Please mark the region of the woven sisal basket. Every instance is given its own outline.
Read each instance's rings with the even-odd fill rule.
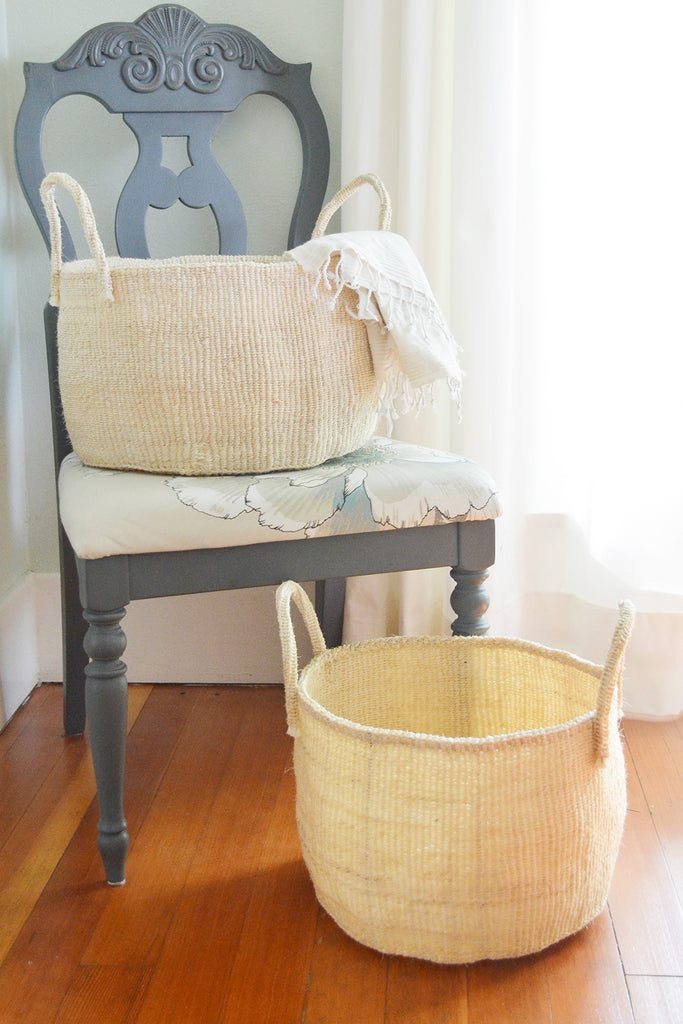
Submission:
[[[329,298],[290,256],[192,256],[169,259],[106,258],[88,198],[79,184],[66,174],[52,173],[43,180],[41,193],[50,225],[52,260],[51,304],[58,305],[59,381],[66,424],[74,450],[87,465],[187,475],[250,473],[309,467],[359,448],[371,437],[377,422],[377,389],[365,324],[349,314],[344,296],[331,310]],[[92,259],[62,263],[61,224],[54,195],[59,184],[74,196]],[[362,175],[336,195],[321,213],[313,235],[322,234],[334,211],[365,181],[373,185],[380,196],[380,228],[388,229],[391,215],[387,191],[374,175]]]
[[[312,607],[299,585],[288,581],[279,588],[277,599],[290,733],[295,737],[294,762],[297,785],[297,818],[304,858],[321,904],[350,936],[383,952],[455,964],[534,953],[581,929],[604,908],[622,832],[625,813],[625,771],[619,728],[623,658],[632,623],[632,605],[624,602],[605,668],[532,643],[500,638],[393,637],[327,650]],[[291,599],[300,607],[315,654],[298,678],[296,642],[291,619]]]

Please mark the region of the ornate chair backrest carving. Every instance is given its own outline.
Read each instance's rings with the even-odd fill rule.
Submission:
[[[115,230],[120,255],[146,258],[149,254],[145,233],[145,214],[150,207],[166,209],[177,201],[194,208],[210,207],[217,221],[220,253],[246,252],[246,223],[241,201],[211,151],[211,138],[223,114],[232,111],[249,95],[262,92],[281,100],[292,113],[299,129],[303,154],[301,180],[289,232],[289,248],[309,237],[324,197],[329,169],[329,143],[324,118],[310,86],[310,64],[289,64],[281,60],[250,32],[231,25],[209,24],[184,7],[173,4],[154,7],[132,23],[105,23],[85,33],[60,59],[52,63],[25,64],[26,90],[16,125],[16,159],[22,188],[47,245],[49,229],[39,196],[39,186],[45,172],[41,151],[41,129],[49,109],[62,98],[75,94],[91,96],[113,113],[119,113],[138,139],[138,160],[121,194],[117,208]],[[163,137],[186,137],[190,166],[178,174],[161,165]],[[76,257],[71,237],[64,225],[64,259]]]

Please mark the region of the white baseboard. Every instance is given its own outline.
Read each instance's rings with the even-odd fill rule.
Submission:
[[[25,574],[0,602],[0,728],[15,713],[40,680],[40,671],[38,649],[38,633],[36,621],[33,578],[31,574]]]
[[[127,664],[129,681],[136,683],[158,682],[219,684],[224,683],[274,683],[282,680],[281,658],[275,610],[274,587],[266,587],[253,590],[194,595],[132,602],[122,623],[129,643],[123,657]],[[38,676],[41,682],[62,682],[62,656],[59,578],[57,574],[34,574],[32,578],[37,622]]]

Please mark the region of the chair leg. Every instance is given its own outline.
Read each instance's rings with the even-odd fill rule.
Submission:
[[[64,731],[67,736],[77,736],[83,734],[85,727],[85,670],[88,660],[83,646],[87,628],[84,618],[79,593],[79,584],[74,553],[63,529],[60,525],[59,543],[60,549],[62,626],[63,648],[63,717]]]
[[[127,690],[126,667],[120,656],[125,650],[126,638],[120,624],[126,610],[122,608],[108,612],[83,611],[89,625],[84,647],[91,660],[86,668],[86,700],[88,727],[98,794],[100,813],[98,845],[109,884],[119,885],[125,882],[125,864],[128,847],[128,833],[123,808],[123,798],[127,719]]]
[[[485,634],[488,630],[489,624],[484,617],[489,606],[489,596],[484,585],[489,574],[488,569],[471,571],[453,567],[450,574],[455,584],[450,600],[451,606],[456,615],[451,627],[453,635],[467,636]]]
[[[342,643],[344,607],[346,583],[345,577],[332,579],[318,580],[315,585],[315,609],[327,647],[339,647]]]

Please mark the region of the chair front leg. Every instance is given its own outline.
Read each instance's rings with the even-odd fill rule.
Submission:
[[[486,634],[490,625],[484,617],[489,606],[489,595],[484,585],[489,574],[488,569],[474,570],[465,570],[455,567],[449,573],[456,584],[449,600],[456,617],[451,626],[453,635],[465,636]]]
[[[125,881],[125,864],[128,847],[128,833],[123,807],[123,799],[128,700],[126,666],[120,658],[126,648],[126,638],[120,624],[126,610],[122,608],[106,612],[86,610],[82,614],[89,624],[84,643],[85,651],[91,660],[86,668],[86,713],[100,809],[98,844],[109,885],[122,885]]]

